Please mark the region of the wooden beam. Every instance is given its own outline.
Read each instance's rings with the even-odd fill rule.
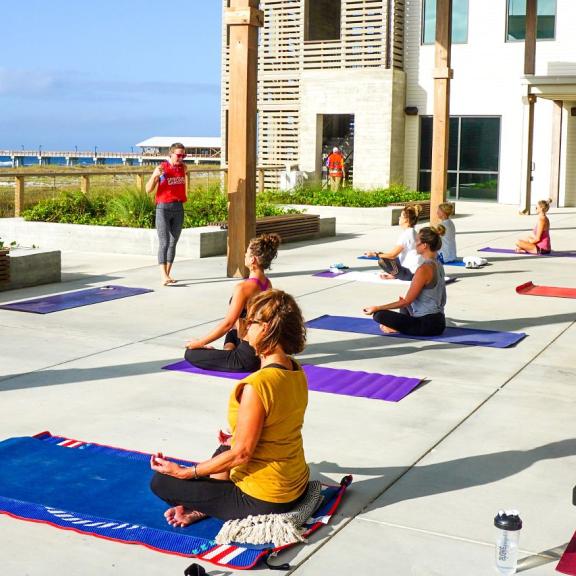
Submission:
[[[438,206],[445,201],[448,184],[447,178],[450,110],[450,81],[453,76],[451,68],[451,42],[452,0],[437,0],[436,7],[436,30],[435,53],[434,88],[434,104],[432,158],[431,191],[430,220],[432,224],[438,224],[437,210]]]
[[[552,147],[551,156],[550,185],[549,196],[552,201],[552,206],[558,206],[559,200],[561,157],[562,129],[563,101],[554,101],[552,115]]]
[[[228,144],[228,254],[227,273],[229,277],[247,277],[248,271],[244,263],[245,252],[250,239],[255,235],[256,155],[257,79],[258,53],[258,27],[263,26],[263,15],[258,9],[260,0],[231,0],[230,9],[226,11],[225,21],[230,27],[230,41],[229,52],[230,56]]]
[[[531,75],[535,74],[536,45],[537,25],[537,0],[526,0],[525,38],[524,75]]]
[[[81,192],[84,194],[88,194],[90,189],[90,176],[88,175],[81,175]]]
[[[526,105],[524,121],[524,143],[523,141],[525,162],[524,169],[524,175],[522,183],[521,198],[522,199],[520,213],[526,215],[530,215],[532,182],[533,160],[534,115],[534,110],[536,99],[536,95],[529,94],[525,99]]]
[[[20,217],[24,206],[25,176],[15,176],[15,185],[14,208],[14,213],[15,217]]]
[[[520,213],[526,215],[530,214],[532,184],[533,152],[534,112],[534,106],[537,98],[532,94],[528,94],[526,115],[525,118],[525,146],[524,150],[525,158],[524,179],[522,185]],[[526,0],[525,39],[524,70],[524,75],[535,75],[536,48],[537,20],[537,0]]]

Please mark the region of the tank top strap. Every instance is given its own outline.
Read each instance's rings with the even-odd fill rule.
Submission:
[[[251,281],[252,281],[256,283],[262,292],[270,288],[270,281],[267,277],[264,283],[257,278],[251,277],[246,280]]]

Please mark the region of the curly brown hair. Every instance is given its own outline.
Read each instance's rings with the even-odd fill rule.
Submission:
[[[306,341],[306,329],[302,313],[294,298],[285,292],[277,289],[271,289],[256,295],[249,301],[246,322],[247,326],[252,322],[267,323],[267,329],[255,347],[257,355],[265,355],[271,353],[279,344],[286,354],[297,354],[304,349]]]
[[[281,242],[281,239],[279,235],[274,233],[267,234],[265,233],[251,240],[248,247],[251,255],[255,257],[263,270],[269,269],[273,260],[277,257],[278,249]]]

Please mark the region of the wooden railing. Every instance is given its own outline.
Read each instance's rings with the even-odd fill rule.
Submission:
[[[26,179],[46,177],[59,177],[80,179],[80,188],[83,193],[88,193],[90,189],[90,182],[92,177],[134,175],[137,189],[144,191],[146,182],[153,170],[153,166],[142,167],[86,168],[73,167],[67,168],[42,169],[36,168],[16,168],[0,169],[0,178],[14,178],[15,183],[14,198],[14,216],[20,217],[24,206]],[[187,167],[188,186],[195,175],[204,174],[216,174],[224,177],[227,173],[227,168]],[[278,166],[257,167],[257,193],[264,191],[265,179],[265,172],[282,170],[285,168]]]

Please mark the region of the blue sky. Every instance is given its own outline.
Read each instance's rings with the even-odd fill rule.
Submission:
[[[0,149],[59,149],[72,149],[127,150],[141,140],[154,135],[177,136],[218,136],[220,132],[220,74],[221,0],[187,0],[167,3],[148,0],[100,0],[96,3],[74,2],[70,0],[29,0],[19,8],[3,6],[0,41]]]

